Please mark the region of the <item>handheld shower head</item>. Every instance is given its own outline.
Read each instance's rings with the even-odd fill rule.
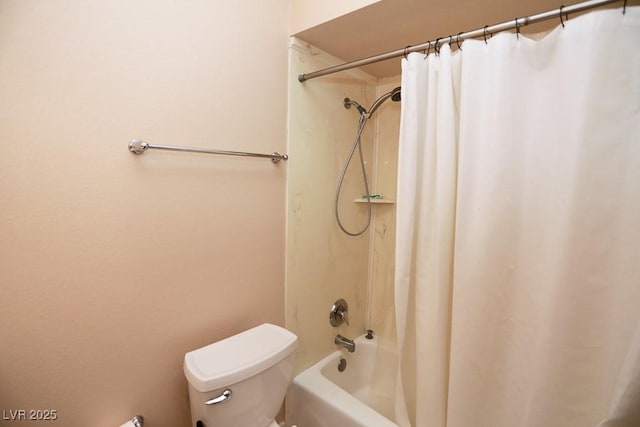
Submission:
[[[401,100],[401,87],[397,87],[392,90],[391,99],[392,101],[396,102],[400,102]]]
[[[369,111],[368,111],[357,102],[348,98],[344,98],[343,103],[344,107],[347,109],[351,108],[352,105],[356,106],[360,114],[368,118],[375,112],[383,102],[390,98],[392,101],[397,102],[401,101],[401,87],[397,87],[393,89],[393,90],[382,95],[374,101]]]
[[[374,101],[369,111],[369,115],[372,115],[376,109],[380,107],[383,102],[390,98],[395,102],[399,102],[401,99],[401,87],[396,87],[391,91],[384,94]]]

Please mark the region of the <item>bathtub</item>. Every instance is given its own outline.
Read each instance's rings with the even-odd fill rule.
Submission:
[[[343,349],[336,351],[295,377],[289,391],[286,404],[288,413],[287,426],[310,427],[399,427],[393,420],[394,407],[395,375],[398,356],[389,348],[379,348],[377,337],[371,340],[361,336],[356,339],[356,352],[350,353]],[[346,369],[339,373],[338,366],[341,358],[346,359]]]

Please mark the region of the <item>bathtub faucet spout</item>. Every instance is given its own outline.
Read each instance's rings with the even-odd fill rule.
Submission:
[[[350,352],[355,352],[356,346],[354,341],[343,336],[339,334],[335,337],[334,343],[345,348]]]

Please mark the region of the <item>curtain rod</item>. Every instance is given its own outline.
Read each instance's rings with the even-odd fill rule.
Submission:
[[[555,18],[559,18],[562,23],[562,15],[566,15],[606,5],[612,3],[622,1],[620,0],[591,0],[568,6],[561,6],[560,8],[525,17],[519,17],[512,20],[466,32],[462,32],[454,36],[445,36],[413,46],[409,46],[384,53],[330,67],[313,72],[298,75],[298,81],[303,82],[318,77],[394,58],[405,56],[410,53],[427,50],[445,41],[458,43],[464,40],[481,37],[485,37],[489,34],[512,29],[517,29],[532,24]]]

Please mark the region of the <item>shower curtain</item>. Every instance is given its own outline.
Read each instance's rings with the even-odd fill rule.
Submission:
[[[512,33],[496,34],[488,42],[469,40],[454,55],[446,44],[437,55],[412,54],[403,60],[396,241],[396,317],[400,364],[397,385],[396,421],[403,427],[640,427],[640,7],[627,7],[624,15],[621,9],[597,11],[569,20],[537,42]]]

